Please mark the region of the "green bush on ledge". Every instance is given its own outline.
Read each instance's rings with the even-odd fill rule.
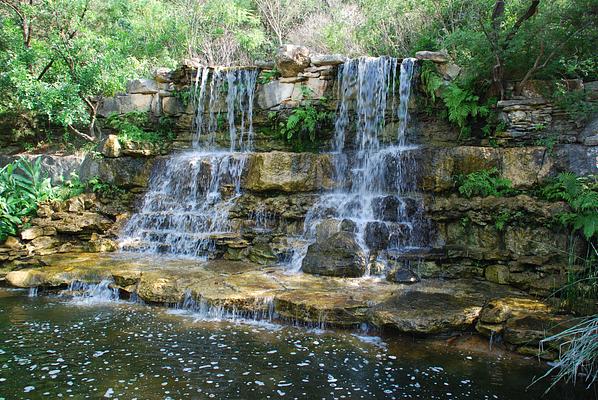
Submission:
[[[470,198],[476,196],[496,196],[496,197],[514,195],[516,192],[512,187],[512,182],[507,179],[501,178],[497,169],[495,168],[477,171],[466,175],[461,175],[456,178],[459,193],[465,197]]]

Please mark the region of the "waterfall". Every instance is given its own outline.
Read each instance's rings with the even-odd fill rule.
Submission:
[[[117,301],[119,298],[119,293],[118,289],[109,287],[114,281],[105,279],[98,283],[89,283],[78,281],[71,282],[66,292],[73,295],[73,301],[79,304],[94,304]]]
[[[178,153],[156,163],[150,179],[148,191],[138,212],[131,217],[121,233],[120,242],[122,250],[152,253],[164,253],[173,255],[206,258],[215,250],[216,240],[232,233],[233,228],[227,214],[241,193],[241,178],[248,156],[253,147],[253,107],[256,82],[258,71],[254,69],[211,69],[206,67],[198,69],[192,92],[196,110],[193,122],[193,148],[189,151]],[[228,130],[229,147],[225,148],[217,144],[218,134],[222,128]]]
[[[323,195],[306,216],[304,234],[309,244],[314,241],[317,225],[327,219],[350,220],[356,229],[356,238],[362,249],[374,259],[382,259],[386,250],[399,252],[423,246],[422,204],[417,193],[415,155],[419,146],[408,143],[407,134],[409,119],[408,109],[414,69],[414,59],[408,58],[399,63],[396,59],[388,57],[374,58],[360,58],[347,61],[339,71],[337,84],[339,100],[335,125],[335,134],[333,145],[336,175],[340,188],[334,192]],[[303,247],[296,252],[291,263],[291,269],[299,270],[306,251]],[[398,91],[399,95],[398,103],[395,95],[397,83],[397,69],[399,69]],[[377,243],[377,233],[381,232],[383,244]],[[388,135],[388,131],[396,130],[396,135]],[[393,122],[394,126],[387,126],[387,121]]]

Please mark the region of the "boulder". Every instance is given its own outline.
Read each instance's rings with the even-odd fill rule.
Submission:
[[[409,269],[401,267],[402,268],[395,268],[388,272],[386,276],[386,280],[392,282],[406,284],[413,284],[419,282],[420,280],[419,276]]]
[[[273,80],[261,86],[257,94],[257,101],[260,108],[265,109],[269,109],[277,106],[287,100],[290,100],[293,93],[294,84],[290,83],[282,83],[278,80]]]
[[[508,266],[504,265],[496,264],[498,265],[491,265],[485,268],[485,277],[488,281],[500,284],[509,284],[509,270]]]
[[[172,70],[169,69],[164,67],[160,67],[155,70],[153,75],[156,82],[161,83],[168,83],[172,82]]]
[[[126,89],[127,93],[132,94],[151,94],[158,93],[159,89],[156,81],[151,79],[134,79],[127,82]]]
[[[246,178],[242,184],[245,189],[258,192],[271,191],[296,192],[307,192],[334,188],[333,173],[334,169],[329,155],[308,153],[293,153],[273,151],[273,152],[252,154],[248,166]]]
[[[598,146],[598,135],[592,135],[594,136],[589,136],[584,139],[584,145],[589,146]]]
[[[112,114],[125,114],[129,112],[150,112],[152,108],[152,104],[154,99],[154,94],[135,93],[135,94],[120,95],[118,96],[105,98],[98,110],[98,115],[102,117],[107,117]]]
[[[185,107],[179,99],[175,97],[164,97],[162,100],[162,112],[166,115],[171,115],[169,116],[177,115],[181,114],[185,112]]]
[[[310,65],[310,50],[303,46],[291,45],[283,45],[278,50],[275,60],[277,69],[281,74],[282,77],[289,77],[296,76]]]
[[[428,60],[432,61],[436,63],[445,63],[449,61],[448,55],[445,51],[440,52],[436,51],[419,51],[417,52],[416,53],[416,58],[420,60]]]
[[[372,250],[381,250],[387,248],[389,243],[389,237],[390,233],[387,225],[383,222],[373,221],[366,224],[364,236],[366,245]]]
[[[457,64],[451,63],[443,63],[438,65],[438,72],[443,75],[443,78],[450,81],[456,79],[459,75],[460,74],[462,69]]]
[[[44,235],[44,229],[40,227],[36,226],[29,228],[22,231],[20,235],[22,240],[32,240],[36,239],[36,238]]]
[[[121,145],[117,136],[115,135],[109,135],[103,143],[101,144],[100,151],[105,157],[111,158],[115,158],[121,156]]]
[[[18,250],[23,247],[22,246],[21,242],[16,238],[12,236],[8,236],[3,244],[4,247],[14,250]]]
[[[339,54],[317,54],[311,56],[311,64],[317,67],[320,66],[332,66],[341,64],[347,61],[347,57],[343,55]]]
[[[257,68],[271,70],[275,67],[275,62],[273,61],[260,60],[256,60],[254,63],[254,64]]]
[[[317,226],[316,229],[316,240],[323,241],[327,239],[334,234],[340,231],[340,220],[330,218],[322,220]]]
[[[364,275],[366,270],[366,258],[363,251],[357,242],[355,235],[349,232],[337,232],[321,242],[317,241],[309,246],[305,257],[302,263],[302,271],[311,274],[342,277],[360,277]]]

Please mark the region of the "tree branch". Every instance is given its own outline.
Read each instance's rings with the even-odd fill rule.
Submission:
[[[508,47],[510,42],[517,33],[520,28],[524,22],[532,17],[536,14],[540,1],[541,0],[532,0],[531,4],[524,14],[519,17],[511,30],[507,35],[502,45],[503,50],[506,50]]]
[[[80,131],[73,126],[74,125],[69,124],[67,127],[74,133],[78,136],[82,138],[87,141],[91,142],[95,142],[96,140],[95,138],[88,135]]]
[[[12,9],[18,15],[22,22],[23,20],[24,22],[25,17],[21,10],[15,5],[10,2],[6,0],[0,0],[0,4],[4,4]]]

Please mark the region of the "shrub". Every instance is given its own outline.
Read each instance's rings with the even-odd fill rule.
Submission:
[[[24,158],[20,159],[7,165],[0,170],[0,242],[3,242],[7,236],[16,234],[20,225],[26,221],[26,218],[34,214],[37,209],[38,203],[53,198],[57,195],[56,189],[52,186],[49,178],[43,174],[41,164],[41,157],[32,163]]]
[[[564,225],[572,227],[575,230],[580,230],[588,240],[595,236],[598,232],[598,182],[596,176],[581,177],[569,172],[564,172],[559,175],[540,190],[540,196],[548,200],[562,200],[567,202],[571,208],[571,212],[563,213],[559,215],[559,221]]]
[[[130,141],[137,142],[145,142],[156,143],[164,141],[164,136],[157,132],[145,130],[145,129],[150,123],[148,113],[136,111],[123,114],[112,114],[107,119],[108,126],[115,130],[119,138],[120,139],[126,142]]]
[[[515,193],[510,180],[499,177],[498,170],[495,168],[487,170],[482,170],[471,173],[465,176],[459,176],[457,179],[459,193],[468,198],[475,196],[504,196],[511,195]]]
[[[479,97],[468,88],[459,86],[456,82],[445,83],[435,70],[435,67],[429,62],[425,62],[422,68],[421,79],[424,90],[433,103],[435,103],[438,95],[442,101],[446,110],[446,119],[459,128],[460,134],[460,138],[468,138],[471,134],[470,120],[474,120],[481,117],[490,117],[490,109],[487,104],[482,104]]]
[[[307,134],[311,142],[316,142],[316,130],[333,118],[333,114],[325,110],[321,109],[326,99],[323,97],[316,101],[312,99],[313,93],[309,88],[302,86],[302,92],[303,96],[306,100],[299,106],[293,109],[286,121],[279,122],[279,131],[282,136],[288,140],[295,138],[301,140],[302,134]]]

